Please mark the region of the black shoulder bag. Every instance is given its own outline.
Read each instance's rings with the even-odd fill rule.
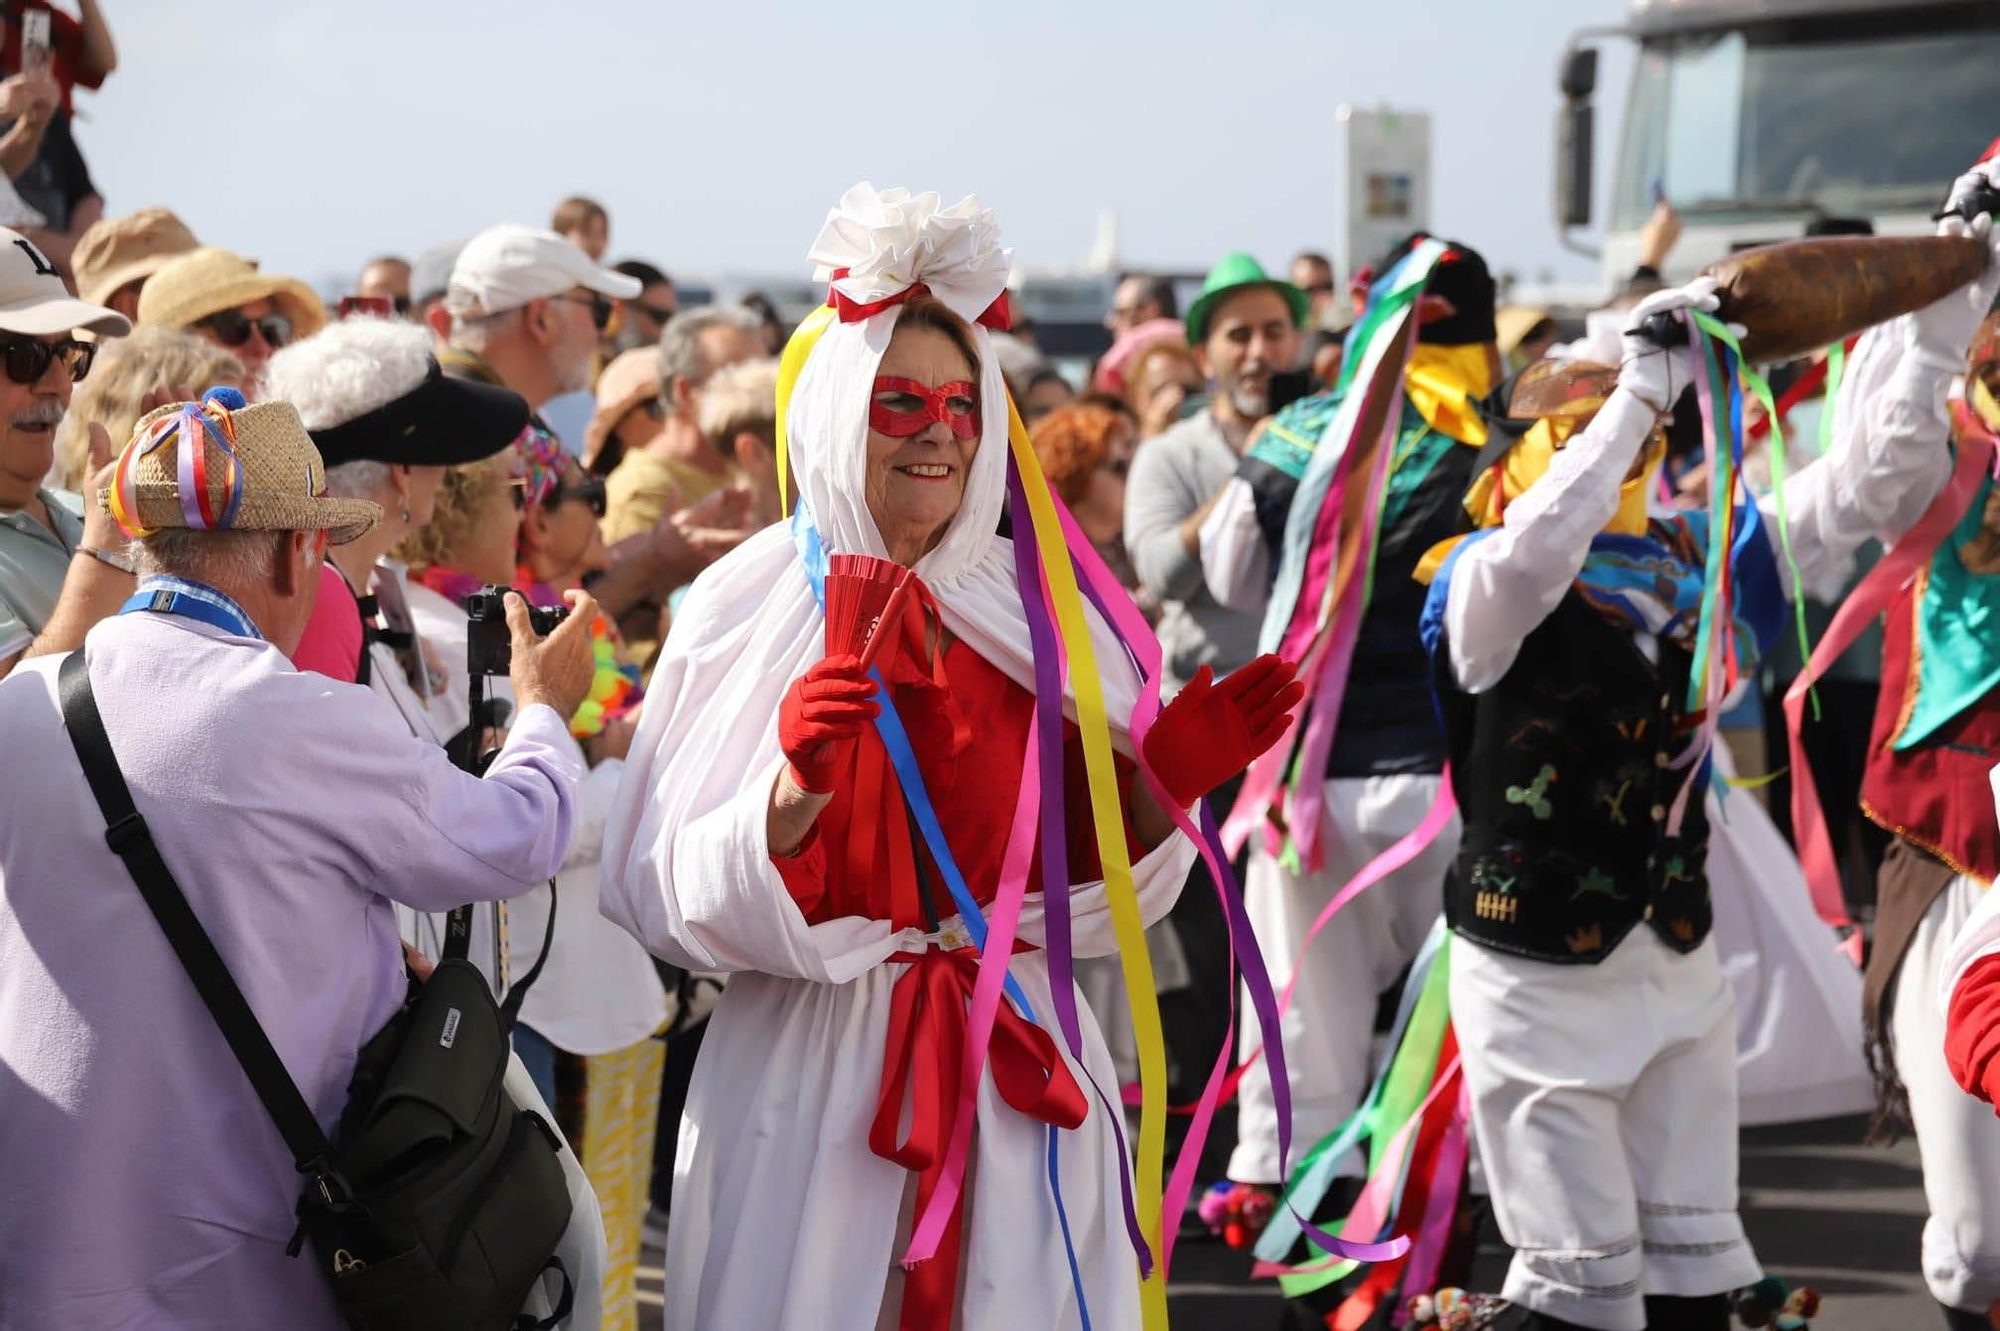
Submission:
[[[306,1179],[290,1254],[296,1257],[307,1237],[351,1328],[367,1331],[543,1331],[569,1314],[575,1291],[555,1252],[572,1214],[556,1131],[538,1114],[518,1107],[503,1086],[514,1017],[547,952],[498,1005],[484,976],[468,961],[470,907],[450,912],[443,959],[410,1000],[361,1050],[335,1140],[329,1142],[168,868],[130,796],[92,694],[84,652],[78,649],[59,668],[59,691],[67,729],[108,827],[105,840],[122,859]],[[548,1269],[561,1280],[553,1314],[540,1322],[520,1310]]]

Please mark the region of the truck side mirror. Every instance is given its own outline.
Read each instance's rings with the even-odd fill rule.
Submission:
[[[1586,99],[1594,93],[1597,76],[1598,52],[1595,47],[1579,47],[1566,51],[1560,78],[1559,88],[1567,100]]]
[[[1598,51],[1593,47],[1575,48],[1566,53],[1560,76],[1560,88],[1565,100],[1560,114],[1556,172],[1556,205],[1559,225],[1566,228],[1588,226],[1591,217],[1594,141],[1594,109],[1590,100],[1596,84]]]
[[[1556,173],[1556,199],[1559,224],[1565,227],[1587,227],[1591,219],[1594,137],[1594,109],[1589,101],[1573,100],[1565,103],[1560,115]]]

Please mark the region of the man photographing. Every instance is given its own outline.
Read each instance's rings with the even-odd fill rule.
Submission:
[[[375,503],[326,496],[323,464],[290,403],[246,404],[228,388],[143,417],[103,498],[135,540],[139,590],[84,641],[88,677],[122,776],[165,861],[323,1131],[334,1131],[361,1048],[401,1006],[408,988],[392,902],[426,911],[519,896],[557,871],[570,838],[583,762],[566,725],[591,683],[593,601],[577,593],[574,618],[538,639],[519,596],[506,598],[516,720],[483,780],[457,770],[371,690],[295,669],[289,658],[312,611],[326,547],[364,534],[380,517]],[[0,1210],[0,1321],[10,1325],[229,1324],[334,1328],[343,1324],[319,1270],[286,1256],[300,1185],[291,1154],[118,856],[66,732],[57,684],[62,655],[31,658],[0,683],[0,720],[19,779],[0,783],[0,1009],[24,1016],[0,1030],[0,1165],[10,1203]]]

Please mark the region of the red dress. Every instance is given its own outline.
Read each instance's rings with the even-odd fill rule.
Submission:
[[[961,642],[949,644],[935,670],[921,662],[921,617],[912,615],[919,628],[882,670],[948,845],[972,896],[984,908],[994,900],[1021,783],[1022,760],[1035,697]],[[796,854],[773,861],[809,924],[858,915],[932,933],[958,909],[906,809],[884,746],[872,729],[863,734],[831,800]],[[870,1150],[918,1174],[914,1216],[922,1215],[940,1178],[957,1122],[970,1002],[978,972],[975,950],[945,939],[889,958],[904,969],[895,982],[877,1110],[869,1132]],[[1036,1013],[1045,1027],[1031,1026],[1003,1000],[990,1038],[987,1073],[1003,1101],[1025,1115],[1067,1130],[1082,1125],[1088,1103],[1050,1033],[1052,1013]],[[933,1259],[916,1265],[907,1275],[898,1325],[906,1331],[949,1326],[957,1286],[964,1196],[956,1200]],[[1068,865],[1072,883],[1100,877],[1080,741],[1074,724],[1064,724]],[[1128,809],[1132,764],[1117,760],[1121,807]],[[1040,892],[1039,848],[1026,890]],[[1128,852],[1137,856],[1127,815]]]
[[[1011,822],[1019,796],[1025,742],[1035,697],[962,642],[953,641],[934,675],[905,652],[892,659],[884,675],[948,845],[973,897],[984,908],[994,900]],[[902,805],[900,789],[881,742],[871,729],[857,744],[852,767],[841,774],[831,801],[796,854],[773,861],[809,924],[856,915],[927,930],[956,911],[942,877]],[[1068,862],[1073,883],[1100,877],[1080,739],[1074,724],[1064,723]],[[1117,768],[1122,807],[1128,807],[1133,765],[1120,755]],[[1039,854],[1027,890],[1041,891]],[[1139,856],[1127,818],[1128,854]]]

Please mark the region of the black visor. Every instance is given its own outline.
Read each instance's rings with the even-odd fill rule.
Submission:
[[[425,379],[414,389],[382,406],[341,424],[309,431],[328,469],[353,461],[375,461],[403,465],[455,465],[491,457],[510,445],[526,426],[531,413],[523,397],[499,386],[444,376],[436,359],[431,359]]]

